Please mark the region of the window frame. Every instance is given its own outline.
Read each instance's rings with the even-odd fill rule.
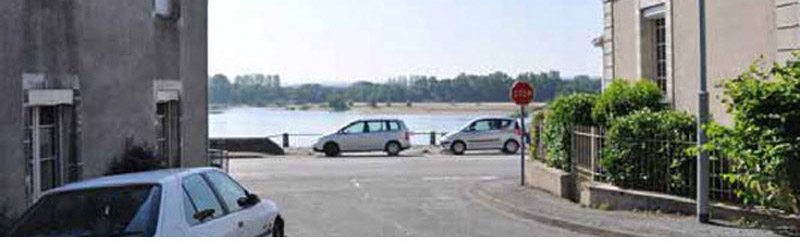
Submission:
[[[208,172],[198,173],[205,179],[209,186],[215,194],[217,198],[223,206],[226,211],[226,215],[236,213],[247,209],[249,207],[243,207],[240,209],[234,211],[229,208],[223,196],[219,190],[215,187],[214,183],[210,177],[209,174],[213,173],[217,173],[221,175],[232,182],[240,189],[244,192],[245,196],[249,196],[250,192],[235,180],[231,177],[221,172],[215,171],[206,171]]]
[[[198,212],[196,202],[190,197],[189,193],[184,184],[186,179],[196,175],[200,177],[204,184],[208,187],[212,194],[215,200],[222,210],[222,215],[217,217],[212,217],[206,220],[202,221],[198,221],[198,223],[193,223],[193,218],[188,218],[185,216],[183,216],[186,222],[190,227],[194,227],[200,225],[226,217],[230,214],[224,202],[221,200],[219,195],[215,189],[210,183],[206,177],[201,173],[194,173],[181,178],[181,189],[187,198],[188,198],[193,210],[197,213]],[[185,202],[181,202],[182,206],[186,206]]]

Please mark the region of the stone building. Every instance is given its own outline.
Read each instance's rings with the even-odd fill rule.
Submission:
[[[613,79],[620,78],[634,80],[645,78],[656,82],[666,94],[667,102],[677,109],[694,113],[697,109],[697,91],[699,71],[699,13],[698,0],[602,0],[604,8],[604,35],[594,43],[603,49],[603,60],[604,86]],[[791,56],[792,52],[800,49],[800,5],[797,0],[706,0],[708,76],[712,119],[724,124],[730,124],[732,120],[721,103],[722,90],[715,87],[720,81],[738,76],[763,55],[765,63],[770,64],[776,61],[784,61]]]
[[[17,215],[47,190],[71,182],[105,175],[111,162],[123,152],[127,140],[150,144],[156,148],[156,152],[170,167],[207,166],[207,0],[0,0],[0,100],[0,188],[4,195],[0,199],[0,211]]]

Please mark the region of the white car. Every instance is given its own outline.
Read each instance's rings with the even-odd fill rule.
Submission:
[[[409,133],[403,121],[395,119],[370,119],[353,121],[336,132],[331,134],[325,135],[318,140],[313,147],[314,151],[318,152],[322,152],[327,156],[337,156],[343,152],[354,152],[385,151],[390,156],[397,156],[402,151],[411,147],[409,139]]]
[[[448,150],[457,155],[461,155],[468,150],[489,150],[498,149],[509,154],[513,154],[518,152],[520,147],[520,137],[521,131],[519,123],[517,120],[506,118],[480,118],[468,122],[465,126],[442,137],[439,141],[440,145],[443,149]]]
[[[8,235],[20,237],[35,236],[57,237],[66,236],[169,236],[187,237],[210,236],[283,236],[284,222],[278,212],[278,208],[272,201],[259,198],[245,189],[228,175],[214,168],[196,168],[192,169],[171,169],[111,176],[75,183],[51,190],[44,195],[26,212]]]

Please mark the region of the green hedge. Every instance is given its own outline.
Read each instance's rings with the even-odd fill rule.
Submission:
[[[760,70],[755,63],[749,70],[737,78],[725,81],[722,85],[725,95],[724,102],[736,123],[731,127],[714,124],[706,126],[710,142],[706,149],[719,151],[734,161],[734,171],[724,176],[729,182],[744,184],[736,190],[738,196],[748,205],[756,205],[783,210],[789,212],[800,213],[800,64],[796,58],[783,65],[777,65],[767,70]]]
[[[693,146],[688,141],[696,134],[696,126],[694,117],[683,112],[671,111],[652,112],[648,108],[614,120],[607,132],[605,146],[600,164],[603,169],[603,177],[608,182],[621,187],[661,192],[668,192],[678,195],[689,195],[691,190],[687,181],[694,156],[688,152]]]
[[[615,80],[605,89],[597,101],[592,112],[592,118],[600,127],[609,127],[614,119],[625,116],[636,111],[641,110],[646,108],[655,111],[659,111],[667,108],[662,102],[664,97],[661,91],[657,85],[651,81],[643,80],[634,82],[623,80]]]
[[[569,153],[570,149],[571,129],[576,125],[594,125],[591,115],[594,106],[598,96],[593,94],[572,94],[557,98],[548,105],[548,109],[545,115],[544,134],[544,140],[546,152],[546,164],[552,167],[569,171],[570,169]]]

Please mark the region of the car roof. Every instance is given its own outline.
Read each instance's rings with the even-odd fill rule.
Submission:
[[[402,120],[394,118],[369,118],[365,119],[357,119],[350,122],[353,123],[351,122],[369,121],[394,121],[403,122]]]
[[[210,171],[219,170],[211,167],[205,167],[203,168],[188,168],[166,169],[144,172],[132,173],[116,175],[106,176],[74,183],[68,184],[64,186],[53,189],[45,193],[45,195],[55,193],[96,188],[113,187],[142,184],[165,184],[183,177],[194,174]]]
[[[472,122],[480,120],[489,120],[493,119],[502,120],[508,120],[513,121],[517,120],[513,118],[501,117],[496,117],[486,116],[484,117],[479,117],[472,120],[469,122]]]

